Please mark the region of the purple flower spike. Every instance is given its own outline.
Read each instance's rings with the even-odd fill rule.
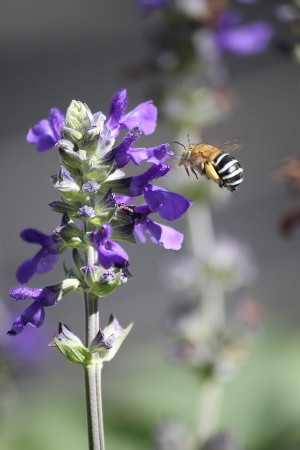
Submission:
[[[60,131],[65,118],[64,114],[57,108],[52,108],[49,113],[48,119],[44,119],[39,122],[33,127],[29,129],[27,136],[27,140],[30,144],[37,145],[37,152],[43,152],[51,148],[61,139],[61,135]]]
[[[93,233],[92,240],[97,249],[98,253],[99,262],[103,268],[108,269],[114,265],[117,267],[123,267],[127,266],[128,262],[128,256],[124,249],[117,243],[109,239],[112,233],[112,226],[110,224],[101,226],[99,230]]]
[[[257,53],[263,52],[268,46],[273,34],[272,27],[267,22],[261,21],[257,21],[250,24],[238,26],[233,28],[223,29],[222,28],[216,31],[216,41],[221,49],[231,52],[240,56],[246,56]]]
[[[152,212],[156,212],[163,218],[169,221],[173,221],[176,220],[184,214],[192,203],[192,202],[186,199],[182,196],[176,193],[170,192],[158,187],[152,185],[148,185],[144,191],[144,196],[147,203]]]
[[[109,116],[107,123],[108,128],[113,131],[114,130],[118,134],[120,120],[125,111],[127,107],[128,101],[127,93],[126,89],[121,89],[115,93],[112,98],[110,107]]]
[[[27,283],[32,277],[36,273],[42,274],[47,272],[51,270],[54,265],[57,261],[58,257],[58,251],[56,246],[51,235],[47,235],[35,229],[28,228],[22,231],[21,235],[20,235],[22,239],[29,243],[35,243],[41,245],[42,248],[38,251],[34,257],[25,261],[18,269],[16,275],[17,280],[21,283]]]
[[[32,288],[24,286],[18,286],[10,290],[10,295],[17,300],[23,300],[34,299],[35,301],[19,316],[17,318],[13,324],[12,328],[8,332],[7,334],[16,335],[22,332],[24,328],[28,323],[35,327],[39,328],[44,322],[45,314],[44,307],[52,306],[56,303],[57,299],[57,295],[51,290],[47,288]]]
[[[157,108],[154,106],[152,101],[148,101],[138,105],[138,106],[131,111],[125,115],[123,115],[120,121],[121,127],[131,129],[137,126],[139,126],[142,130],[145,135],[149,135],[155,131],[157,119]]]
[[[134,211],[140,215],[135,220],[135,231],[139,238],[142,243],[146,243],[146,239],[143,233],[150,233],[152,242],[161,245],[166,249],[179,250],[181,247],[184,238],[183,234],[179,232],[171,227],[160,224],[153,221],[148,218],[148,215],[152,212],[147,205],[143,205],[135,207]]]

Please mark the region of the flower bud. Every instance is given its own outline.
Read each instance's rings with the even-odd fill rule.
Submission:
[[[116,354],[127,336],[132,329],[133,323],[131,323],[125,330],[121,327],[118,321],[115,317],[111,315],[108,324],[103,331],[100,329],[96,336],[90,344],[88,349],[93,353],[99,353],[100,358],[103,362],[112,360]]]
[[[102,272],[102,268],[98,266],[93,265],[91,266],[83,266],[79,269],[84,276],[84,280],[88,287],[93,287],[93,285],[99,281]]]
[[[93,294],[98,297],[105,297],[109,295],[117,288],[123,284],[125,279],[122,275],[122,270],[117,273],[113,271],[106,271],[104,272],[103,272],[99,280],[92,285],[90,291]]]
[[[76,144],[81,140],[83,136],[82,135],[80,132],[68,127],[64,126],[63,126],[61,130],[61,133],[64,139],[70,140],[72,142]]]
[[[73,363],[85,366],[89,365],[92,359],[92,353],[85,347],[81,341],[65,324],[59,323],[58,335],[53,337],[53,342],[48,345],[55,347],[64,355],[66,359]]]

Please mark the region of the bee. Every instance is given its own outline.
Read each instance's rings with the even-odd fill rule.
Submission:
[[[143,215],[139,213],[134,210],[134,206],[128,206],[123,203],[117,203],[116,205],[118,209],[122,211],[132,218],[133,220],[136,219],[140,219],[142,216]]]
[[[243,169],[237,160],[231,155],[217,147],[207,143],[191,144],[190,141],[188,147],[179,142],[173,141],[183,147],[184,151],[180,157],[179,166],[183,166],[190,177],[189,169],[198,179],[198,172],[217,183],[221,188],[225,187],[232,192],[235,191],[243,180]]]

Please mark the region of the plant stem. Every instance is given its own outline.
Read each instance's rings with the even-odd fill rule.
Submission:
[[[93,358],[90,364],[84,368],[86,398],[87,416],[88,432],[89,450],[105,450],[102,405],[101,380],[102,364],[97,354],[93,354]],[[87,294],[84,295],[85,307],[85,344],[87,348],[96,335],[100,326],[99,299],[98,299]],[[87,265],[94,265],[96,257],[94,248],[90,246],[86,253],[85,258]]]
[[[196,420],[196,434],[197,442],[202,443],[215,433],[218,427],[222,410],[224,388],[223,384],[217,378],[212,378],[203,382],[199,389]],[[188,216],[189,220],[189,231],[191,252],[195,258],[205,259],[205,256],[210,253],[213,247],[215,239],[210,206],[205,204],[195,206],[190,212]],[[225,322],[224,293],[218,286],[212,286],[204,293],[202,293],[201,302],[201,307],[202,315],[210,326],[214,328],[218,328],[223,326]]]
[[[200,391],[198,403],[198,409],[196,429],[197,433],[197,441],[202,443],[210,437],[217,431],[219,424],[222,407],[223,399],[223,395],[224,391],[223,386],[218,380],[214,379],[210,379],[203,383],[202,387]]]

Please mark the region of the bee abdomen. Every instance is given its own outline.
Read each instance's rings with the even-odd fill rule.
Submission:
[[[213,164],[217,173],[219,176],[223,186],[227,188],[232,191],[237,189],[238,185],[243,181],[243,169],[237,160],[233,157],[225,152],[222,152],[214,159]]]

